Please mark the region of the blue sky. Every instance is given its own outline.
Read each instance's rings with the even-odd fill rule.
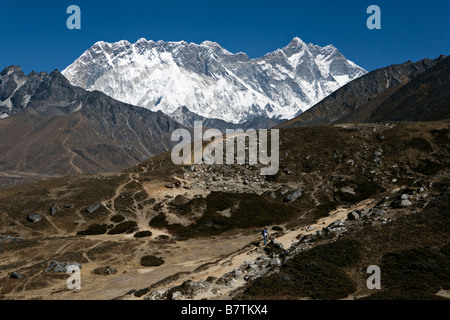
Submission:
[[[450,54],[450,2],[446,0],[408,1],[355,0],[335,1],[328,0],[310,1],[294,0],[258,1],[233,0],[135,1],[104,1],[64,0],[44,1],[2,0],[0,4],[0,69],[10,65],[21,65],[24,72],[63,70],[98,40],[112,42],[125,39],[133,43],[142,37],[151,40],[201,42],[205,40],[215,41],[231,52],[245,52],[253,59],[287,45],[296,35],[306,42],[322,46],[333,44],[349,59],[369,71],[392,64],[437,57],[441,54]],[[66,27],[67,7],[74,4],[81,8],[81,30],[70,30]],[[369,16],[366,12],[367,7],[374,4],[381,8],[381,30],[369,30],[366,26],[366,21]]]

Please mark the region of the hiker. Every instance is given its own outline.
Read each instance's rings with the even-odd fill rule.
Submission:
[[[267,245],[269,236],[269,234],[267,229],[267,225],[262,232],[264,243],[264,245]]]

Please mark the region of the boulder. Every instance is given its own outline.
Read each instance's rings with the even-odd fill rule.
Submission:
[[[56,205],[53,205],[50,209],[50,213],[52,216],[56,215],[57,211],[57,209]]]
[[[285,197],[283,201],[286,202],[290,202],[295,200],[302,195],[302,191],[299,189],[295,189],[295,190],[291,192]]]
[[[376,215],[380,216],[380,215],[384,214],[384,210],[382,209],[373,209],[370,213],[370,215]]]
[[[12,272],[10,276],[10,279],[20,279],[23,277],[17,272]]]
[[[273,254],[276,255],[280,255],[284,253],[285,250],[284,249],[282,244],[272,240],[273,241],[269,241],[269,243],[265,246],[264,250],[268,256]]]
[[[92,271],[92,273],[99,275],[110,275],[117,274],[118,272],[116,269],[110,266],[106,266],[104,267],[100,267]]]
[[[410,201],[407,199],[403,200],[402,199],[400,206],[403,207],[408,207],[412,205],[411,201]]]
[[[402,194],[401,197],[402,200],[406,200],[409,199],[409,195],[407,194]]]
[[[360,217],[358,213],[355,211],[350,212],[347,216],[348,220],[356,220]]]
[[[49,271],[56,272],[67,272],[67,268],[70,266],[74,265],[80,268],[81,270],[82,266],[82,265],[76,262],[61,262],[51,261],[49,267],[44,271],[47,272],[51,272]]]
[[[30,214],[27,218],[27,221],[31,223],[36,223],[42,220],[42,216],[36,213],[34,213]]]
[[[334,228],[339,227],[344,225],[344,221],[340,219],[339,219],[335,221],[330,224],[327,228]]]
[[[91,214],[98,210],[99,209],[101,205],[99,204],[94,204],[90,206],[84,211]]]
[[[279,258],[275,258],[271,260],[269,264],[269,266],[280,266],[281,264],[281,262]]]

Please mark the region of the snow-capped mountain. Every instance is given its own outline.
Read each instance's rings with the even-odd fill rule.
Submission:
[[[133,44],[123,40],[115,43],[98,42],[62,72],[72,84],[90,90],[99,90],[120,101],[168,114],[173,113],[181,107],[186,107],[192,112],[204,117],[220,119],[229,122],[238,123],[258,117],[276,118],[281,119],[293,118],[348,82],[365,74],[365,70],[348,60],[332,44],[325,47],[304,43],[300,38],[294,38],[286,47],[267,54],[257,59],[251,59],[244,53],[233,54],[214,42],[206,41],[200,44],[181,42],[148,41],[142,38]]]

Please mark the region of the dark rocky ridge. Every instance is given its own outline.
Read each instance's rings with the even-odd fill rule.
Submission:
[[[414,63],[410,61],[397,65],[393,65],[373,71],[350,82],[327,97],[299,116],[278,126],[280,128],[292,127],[305,125],[324,124],[338,122],[361,122],[394,121],[401,119],[411,121],[429,121],[430,117],[414,116],[422,112],[412,112],[412,107],[403,109],[403,116],[399,110],[396,117],[390,112],[381,111],[388,108],[392,111],[395,105],[393,102],[401,99],[392,94],[411,81],[409,92],[418,89],[423,81],[432,81],[433,75],[425,76],[419,76],[434,67],[442,72],[441,78],[449,78],[448,67],[443,68],[449,59],[442,55],[436,59],[424,59]],[[436,89],[441,97],[449,92],[440,84]],[[414,105],[415,109],[425,109],[433,100],[428,103],[422,103]],[[446,118],[436,110],[433,120],[442,120]],[[445,107],[444,98],[440,98],[441,106],[436,109]],[[352,113],[361,115],[358,117],[352,117]],[[372,115],[365,109],[374,110]],[[430,94],[426,99],[434,99]],[[376,113],[385,115],[377,117]],[[415,94],[420,96],[419,91]],[[380,106],[383,102],[385,107]],[[390,100],[385,100],[390,97]]]

